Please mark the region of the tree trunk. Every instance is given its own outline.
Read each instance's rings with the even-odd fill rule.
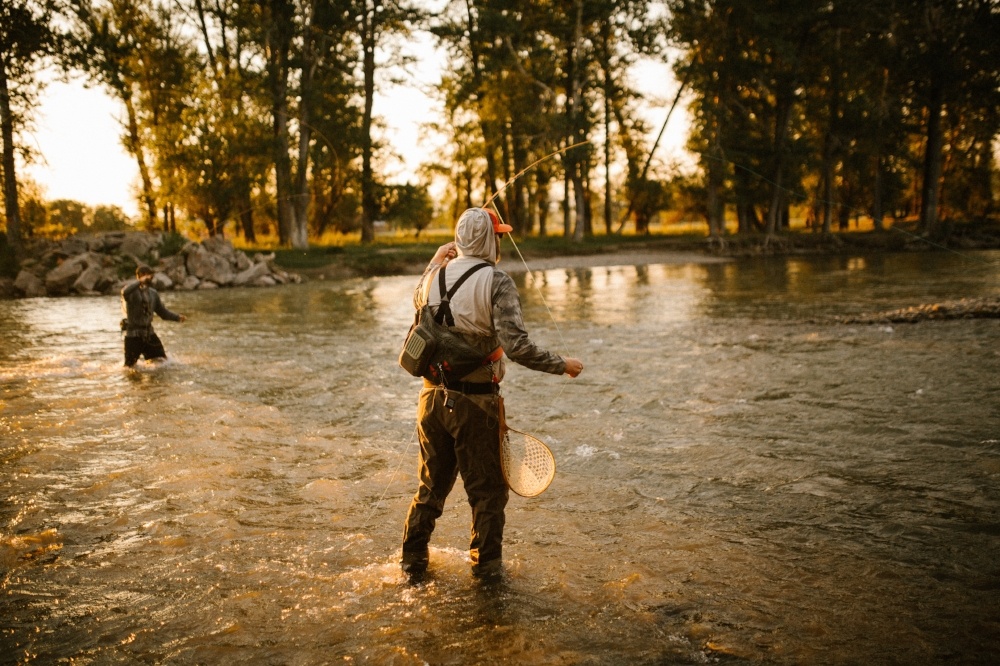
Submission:
[[[583,0],[574,0],[575,11],[573,44],[571,56],[570,88],[568,95],[570,102],[570,118],[571,136],[574,144],[582,129],[583,121],[583,90],[582,79],[583,19]],[[571,175],[575,200],[575,221],[573,239],[578,242],[583,240],[586,227],[586,214],[588,206],[586,204],[586,194],[583,181],[583,160],[574,156],[572,160],[572,170]],[[577,152],[574,148],[570,153]]]
[[[13,120],[11,115],[10,96],[5,62],[0,61],[0,127],[0,134],[2,134],[3,148],[2,162],[3,166],[3,186],[8,243],[18,258],[23,254],[22,227],[18,197],[18,191],[15,168],[15,150],[13,142]]]
[[[170,233],[176,233],[176,225],[174,204],[169,202],[164,205],[162,210],[164,231]]]
[[[309,246],[308,235],[309,185],[308,177],[309,167],[309,152],[311,140],[312,128],[310,123],[314,80],[317,62],[311,16],[305,26],[303,40],[303,60],[300,76],[299,117],[298,128],[299,136],[298,157],[295,178],[295,198],[293,207],[294,215],[291,242],[293,249],[307,250]]]
[[[612,235],[612,195],[611,172],[611,119],[612,115],[611,98],[613,91],[610,74],[605,66],[604,71],[604,132],[605,136],[604,155],[605,176],[604,181],[604,216],[606,235]]]
[[[821,203],[822,231],[825,235],[831,233],[832,227],[832,211],[833,207],[832,194],[832,183],[834,176],[834,167],[832,153],[832,145],[833,139],[830,131],[828,130],[824,140],[824,144],[821,175],[822,173],[821,186]]]
[[[928,116],[924,168],[924,176],[921,194],[921,208],[919,222],[919,232],[930,235],[935,233],[938,223],[938,210],[943,159],[943,133],[942,120],[944,101],[944,88],[939,82],[933,81],[927,111]]]
[[[370,9],[366,0],[362,21],[362,28],[364,107],[362,126],[362,211],[361,242],[366,244],[374,241],[374,223],[377,212],[375,196],[375,186],[372,165],[373,142],[371,137],[374,88],[375,60],[375,30],[376,14],[382,0],[374,0]]]
[[[530,211],[530,193],[529,180],[521,176],[511,183],[512,194],[508,198],[508,204],[510,212],[508,223],[512,225],[515,231],[521,234],[530,233],[532,226],[532,217]],[[526,140],[522,137],[513,134],[512,139],[513,146],[514,174],[520,174],[528,165],[528,157]]]
[[[274,132],[273,159],[275,166],[277,209],[277,221],[279,236],[279,244],[284,245],[289,245],[292,237],[292,221],[294,213],[290,199],[293,191],[292,187],[291,166],[288,150],[287,100],[282,92],[280,100],[275,90],[274,121]]]
[[[253,209],[249,189],[240,195],[241,206],[239,216],[241,226],[244,238],[249,244],[255,244],[257,240],[255,235]]]
[[[132,91],[127,88],[121,91],[122,99],[127,111],[128,133],[128,148],[136,160],[142,184],[142,198],[145,205],[149,230],[155,230],[157,226],[157,209],[150,172],[145,160],[144,152],[140,136],[137,114],[132,99]]]
[[[544,238],[547,234],[547,223],[549,208],[549,184],[552,178],[546,170],[540,169],[536,175],[537,187],[536,191],[538,222],[538,232],[540,237]]]
[[[287,245],[291,242],[294,211],[291,204],[291,198],[293,194],[288,131],[288,103],[289,53],[293,28],[286,7],[271,1],[272,11],[269,17],[271,25],[266,27],[267,72],[271,97],[273,125],[272,159],[275,167],[276,203],[277,224],[280,244]]]
[[[575,214],[575,221],[573,233],[573,240],[578,242],[583,240],[587,224],[587,211],[588,209],[586,193],[583,180],[579,172],[579,166],[574,172],[572,180],[574,196]]]
[[[883,179],[884,179],[881,148],[876,151],[875,162],[875,170],[873,188],[873,196],[872,211],[873,227],[875,231],[884,231],[884,212]]]
[[[841,29],[835,32],[833,62],[830,74],[832,82],[829,94],[829,104],[827,124],[823,145],[821,177],[822,181],[822,225],[824,234],[829,234],[831,230],[832,213],[834,204],[833,200],[834,182],[836,167],[836,155],[838,146],[840,125],[841,81]]]
[[[725,232],[725,208],[722,194],[724,183],[724,167],[725,163],[722,150],[720,145],[718,123],[713,121],[710,140],[711,144],[709,158],[706,165],[707,177],[707,202],[706,200],[710,237],[721,237]]]
[[[774,150],[774,166],[771,179],[772,189],[766,221],[765,231],[767,236],[773,236],[779,228],[781,209],[784,192],[783,180],[784,174],[784,156],[786,139],[790,123],[792,102],[789,96],[783,100],[779,99],[775,121]]]
[[[883,138],[883,128],[885,123],[889,74],[888,68],[882,70],[882,83],[879,97],[879,101],[876,113],[876,146],[873,202],[872,209],[872,214],[875,231],[884,231],[883,221],[885,213],[884,195],[885,161],[883,157],[885,142]]]
[[[494,151],[497,141],[496,135],[487,119],[487,111],[483,103],[484,99],[483,80],[481,68],[481,56],[479,48],[479,31],[477,18],[473,10],[474,1],[466,0],[470,54],[470,63],[478,108],[478,116],[480,123],[480,130],[483,136],[486,167],[487,197],[492,197],[497,191],[496,181],[497,167]]]
[[[498,137],[501,154],[501,169],[505,185],[510,183],[510,188],[503,187],[503,202],[494,199],[493,205],[499,210],[502,218],[516,228],[516,202],[509,189],[517,186],[517,183],[511,183],[512,175],[517,172],[512,152],[512,143],[513,139],[510,132],[503,128]],[[487,199],[493,195],[492,191],[485,192]]]
[[[563,226],[563,234],[565,238],[570,238],[572,231],[570,216],[570,204],[571,176],[572,160],[566,160],[563,178],[563,196],[562,200]]]

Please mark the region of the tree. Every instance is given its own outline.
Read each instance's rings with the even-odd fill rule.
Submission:
[[[124,145],[135,160],[141,181],[141,197],[148,228],[155,229],[157,225],[157,196],[142,119],[140,94],[143,82],[162,81],[162,70],[158,75],[152,71],[169,61],[150,49],[157,40],[155,34],[157,28],[149,0],[112,0],[96,5],[90,0],[75,0],[73,4],[76,19],[75,32],[76,50],[72,53],[73,63],[106,89],[123,104],[126,112]],[[146,85],[147,90],[160,87]]]
[[[923,0],[903,16],[900,25],[902,36],[901,43],[909,65],[911,99],[927,119],[923,125],[925,142],[920,207],[920,231],[929,235],[938,235],[948,126],[951,121],[971,116],[987,119],[986,134],[991,142],[998,132],[996,108],[1000,103],[1000,46],[996,37],[1000,28],[1000,11],[995,0]]]
[[[94,208],[90,223],[88,229],[95,232],[110,231],[120,231],[127,230],[132,228],[131,221],[127,214],[118,206],[113,206],[101,205]]]
[[[22,222],[19,204],[16,159],[17,148],[15,137],[24,124],[41,86],[35,75],[40,64],[54,52],[60,35],[51,27],[55,4],[54,0],[16,0],[0,3],[0,139],[3,145],[2,150],[3,193],[6,221],[6,233],[9,246],[17,256],[23,251]]]
[[[373,161],[376,145],[373,139],[373,114],[377,67],[383,64],[376,61],[376,51],[385,46],[391,37],[407,34],[410,24],[421,21],[421,13],[411,7],[407,3],[396,0],[359,0],[356,17],[361,56],[363,103],[361,134],[361,150],[362,166],[360,183],[362,208],[361,237],[362,244],[374,241],[374,222],[378,213],[377,202],[377,184],[373,168]]]
[[[237,2],[213,2],[209,8],[202,0],[190,0],[190,15],[201,39],[197,49],[189,48],[185,58],[188,81],[177,90],[169,122],[161,124],[157,140],[160,177],[177,203],[192,214],[202,219],[211,235],[223,233],[227,222],[236,221],[247,242],[256,242],[254,193],[264,188],[270,167],[270,141],[266,97],[261,73],[253,68],[256,52],[250,47],[255,43],[246,36],[254,29],[252,8]]]
[[[434,30],[453,56],[446,105],[449,115],[473,118],[478,125],[482,147],[482,179],[485,185],[483,198],[496,203],[516,230],[530,230],[536,214],[541,228],[545,224],[550,184],[561,163],[564,182],[564,232],[579,238],[591,232],[591,176],[594,169],[597,119],[605,116],[606,163],[610,160],[610,114],[600,110],[602,96],[621,96],[623,109],[636,95],[623,83],[631,55],[651,41],[647,14],[651,3],[641,0],[626,2],[567,0],[543,4],[494,0],[456,2]],[[630,131],[638,125],[631,123],[617,131]],[[550,165],[539,161],[557,153]],[[570,225],[570,211],[575,212],[576,224]],[[522,178],[529,166],[533,173]]]
[[[47,203],[47,222],[44,234],[49,237],[64,237],[78,233],[88,227],[91,221],[92,211],[89,206],[74,200],[60,199]]]
[[[380,207],[385,220],[398,227],[415,229],[415,237],[433,221],[434,207],[427,187],[406,183],[402,185],[393,185],[385,187]]]

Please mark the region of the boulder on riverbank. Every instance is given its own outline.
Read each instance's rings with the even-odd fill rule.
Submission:
[[[0,298],[116,294],[129,280],[134,279],[135,268],[142,263],[155,269],[154,286],[159,290],[187,290],[226,287],[261,287],[302,282],[301,276],[286,272],[276,265],[274,254],[255,253],[252,257],[234,248],[231,242],[221,237],[213,237],[201,242],[189,242],[178,248],[177,237],[145,232],[109,232],[75,236],[59,241],[36,240],[29,246],[29,257],[21,262],[16,278],[0,290]]]

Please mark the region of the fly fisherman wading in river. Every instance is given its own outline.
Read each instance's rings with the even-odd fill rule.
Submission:
[[[533,370],[577,377],[584,367],[578,359],[566,358],[539,348],[530,340],[524,326],[518,292],[513,280],[495,265],[500,259],[500,239],[513,228],[501,222],[496,214],[484,208],[470,208],[461,215],[456,226],[455,241],[440,247],[427,267],[413,298],[418,311],[426,302],[437,316],[442,299],[438,272],[445,270],[445,289],[450,290],[468,271],[473,270],[449,299],[451,319],[447,323],[488,360],[481,367],[461,377],[443,376],[438,384],[426,379],[418,401],[419,487],[411,503],[404,528],[401,567],[410,577],[421,577],[428,565],[429,540],[459,473],[461,475],[472,511],[470,552],[473,576],[494,578],[502,572],[502,539],[509,491],[501,469],[500,454],[499,381],[504,377],[504,356]]]
[[[162,359],[166,358],[164,347],[152,327],[153,313],[166,320],[182,322],[186,321],[186,316],[173,313],[164,306],[156,290],[150,286],[154,272],[147,266],[139,266],[136,271],[137,281],[128,284],[121,290],[121,302],[122,312],[125,317],[122,321],[122,328],[125,333],[124,346],[124,366],[133,367],[140,357],[144,356],[147,360]]]

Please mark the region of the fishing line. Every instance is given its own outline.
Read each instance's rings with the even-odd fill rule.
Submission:
[[[368,527],[375,514],[380,508],[382,503],[395,480],[404,460],[408,453],[413,442],[417,435],[417,426],[415,426],[413,432],[404,449],[399,455],[396,466],[391,475],[382,493],[372,507],[364,520],[358,530],[358,534],[363,534]],[[351,541],[340,550],[347,551],[355,542]]]
[[[482,205],[483,209],[492,206],[496,210],[494,203],[495,199],[506,190],[508,186],[539,164],[555,156],[586,144],[591,143],[591,140],[583,140],[552,152],[538,159],[534,162],[524,168],[513,176]]]
[[[560,327],[544,295],[539,286],[537,279],[532,272],[511,234],[507,234],[525,269],[527,274],[530,278],[533,286],[557,332],[562,348],[568,352],[571,356],[571,352]],[[558,391],[555,395],[556,402],[561,397],[566,388],[567,384],[564,382],[559,385]],[[502,221],[503,220],[495,206],[493,208],[497,215]]]
[[[494,202],[498,196],[506,190],[513,182],[538,165],[555,156],[581,146],[591,143],[590,140],[583,140],[552,152],[536,160],[517,173],[504,183],[502,187],[496,192],[483,204],[483,208],[492,207],[499,219],[503,222],[503,217]],[[569,352],[568,345],[550,307],[543,294],[531,270],[523,256],[512,235],[507,234],[526,271],[531,278],[534,287],[556,329],[563,347]]]
[[[509,238],[523,264],[535,290],[547,312],[559,336],[562,347],[570,353],[569,347],[553,313],[539,286],[538,281],[531,270],[512,236]]]

